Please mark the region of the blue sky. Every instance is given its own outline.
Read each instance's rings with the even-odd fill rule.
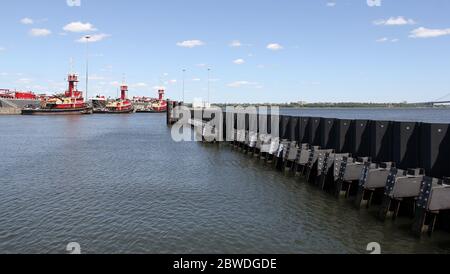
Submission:
[[[81,0],[81,6],[69,6],[66,0],[16,0],[1,2],[0,36],[0,88],[25,89],[52,94],[66,89],[64,81],[73,57],[73,69],[81,75],[85,74],[85,56],[86,44],[78,40],[88,33],[98,41],[89,43],[91,69],[90,94],[117,95],[117,85],[125,78],[130,87],[130,95],[156,96],[155,88],[162,85],[167,88],[167,95],[173,99],[180,99],[182,92],[182,68],[186,69],[186,102],[197,98],[207,98],[207,69],[211,67],[211,98],[213,102],[371,101],[375,102],[400,101],[424,101],[436,99],[450,92],[450,1],[444,0],[191,0],[128,0]],[[80,83],[80,89],[84,90],[84,84]]]

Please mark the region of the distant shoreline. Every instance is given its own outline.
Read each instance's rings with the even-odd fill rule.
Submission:
[[[360,103],[320,103],[302,104],[304,105],[296,104],[273,104],[269,103],[263,104],[248,104],[242,103],[240,104],[212,104],[216,106],[223,108],[229,106],[236,106],[245,107],[254,106],[252,107],[267,106],[278,107],[286,109],[355,109],[359,108],[364,109],[414,109],[439,108],[450,108],[450,106],[443,105],[439,106],[429,106],[421,104],[412,104],[396,103],[392,104]]]

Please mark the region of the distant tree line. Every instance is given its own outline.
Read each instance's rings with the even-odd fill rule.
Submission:
[[[312,103],[296,102],[291,103],[284,103],[280,104],[268,103],[253,104],[245,103],[216,104],[213,105],[221,107],[232,106],[240,106],[244,107],[251,106],[277,106],[281,108],[407,108],[428,107],[427,105],[419,104],[410,104],[406,102],[396,103],[372,103],[350,102],[328,103]]]

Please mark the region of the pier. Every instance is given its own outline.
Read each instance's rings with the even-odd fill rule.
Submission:
[[[378,211],[377,217],[382,221],[393,220],[400,216],[411,217],[411,231],[416,235],[431,234],[436,229],[449,230],[450,188],[450,125],[412,122],[361,120],[352,120],[312,117],[300,117],[280,115],[268,115],[240,112],[232,113],[216,110],[179,108],[182,104],[175,102],[168,102],[167,123],[170,127],[177,123],[183,123],[194,129],[198,140],[208,143],[225,143],[234,150],[248,155],[281,172],[293,174],[297,180],[307,181],[339,199],[345,199],[354,204],[355,210],[365,208]]]

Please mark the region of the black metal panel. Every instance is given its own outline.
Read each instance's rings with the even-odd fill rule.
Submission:
[[[223,140],[227,140],[227,113],[225,111],[222,113],[223,123],[222,128],[222,132]]]
[[[335,133],[336,137],[335,138],[336,140],[334,145],[334,149],[335,149],[337,153],[347,153],[352,151],[352,140],[351,127],[353,122],[355,121],[342,119],[337,119],[335,122]]]
[[[393,160],[399,169],[417,168],[420,166],[419,155],[419,149],[420,123],[410,122],[394,122],[393,127]]]
[[[335,148],[336,138],[336,130],[335,123],[336,119],[330,118],[322,118],[320,124],[320,139],[321,137],[320,146],[324,149],[333,149]]]
[[[370,155],[370,128],[369,126],[371,121],[367,120],[355,120],[352,126],[352,136],[353,134],[352,143],[352,148],[350,152],[356,157],[366,157]]]
[[[297,142],[300,144],[305,143],[309,143],[309,131],[310,133],[309,125],[310,117],[301,117],[299,118],[298,133],[298,137]]]
[[[267,115],[267,132],[268,134],[272,134],[272,125],[271,123],[272,117],[271,115]]]
[[[299,117],[290,117],[290,125],[289,123],[290,129],[290,135],[288,139],[292,141],[297,141],[298,143],[299,135],[299,123],[301,118]]]
[[[280,117],[279,124],[280,124],[279,128],[280,132],[280,138],[283,139],[289,139],[291,134],[290,133],[290,118],[292,117],[283,115],[281,116]]]
[[[321,141],[320,126],[321,118],[314,117],[309,120],[309,139],[308,143],[312,145],[316,145],[319,146],[321,145]]]
[[[439,178],[450,176],[450,149],[449,126],[448,124],[422,124],[420,132],[421,137],[420,153],[421,167],[425,169],[428,176]]]
[[[250,127],[250,115],[251,114],[245,113],[245,130],[248,131],[249,131]]]
[[[385,162],[393,160],[392,154],[393,144],[393,129],[391,121],[371,121],[370,127],[371,131],[371,135],[370,139],[371,143],[370,156],[374,162]]]

